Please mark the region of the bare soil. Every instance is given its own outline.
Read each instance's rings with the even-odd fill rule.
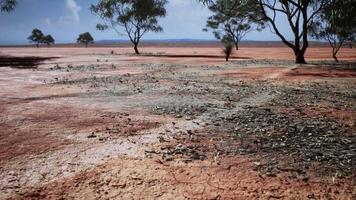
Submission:
[[[224,62],[220,48],[144,47],[140,56],[133,55],[131,48],[1,48],[0,71],[0,199],[356,199],[356,193],[356,49],[343,49],[340,54],[341,63],[335,64],[330,57],[330,48],[309,48],[306,58],[311,62],[306,65],[293,64],[293,55],[288,48],[242,48],[230,62]]]

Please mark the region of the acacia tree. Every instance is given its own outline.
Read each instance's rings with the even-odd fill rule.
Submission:
[[[306,63],[304,56],[306,51],[309,46],[308,34],[308,30],[311,22],[315,17],[322,9],[328,0],[247,0],[249,4],[254,4],[259,7],[259,12],[261,12],[264,20],[266,20],[274,33],[278,36],[285,45],[292,49],[295,55],[295,59],[296,63],[302,64]],[[285,34],[281,31],[281,27],[279,26],[277,18],[281,18],[279,17],[284,17],[287,21],[290,29],[293,34],[294,41],[290,41],[287,39]],[[217,0],[199,0],[204,3],[208,4]]]
[[[156,32],[161,32],[163,31],[162,27],[158,24],[158,18],[166,16],[166,11],[165,6],[168,0],[101,0],[95,5],[91,5],[91,11],[95,14],[99,16],[106,24],[98,24],[97,29],[101,30],[105,30],[109,28],[109,27],[113,29],[120,35],[122,35],[117,27],[122,27],[126,33],[130,40],[134,46],[135,53],[139,54],[138,46],[143,35],[146,33],[151,31]]]
[[[234,43],[236,50],[240,49],[239,48],[239,43],[247,33],[248,33],[253,29],[252,24],[257,24],[257,30],[261,30],[264,26],[265,21],[260,19],[262,19],[261,13],[259,11],[259,7],[256,6],[256,4],[251,4],[247,1],[243,0],[218,0],[215,2],[211,2],[208,7],[214,14],[208,18],[205,30],[212,29],[215,37],[220,40],[224,43]]]
[[[332,0],[326,4],[322,10],[318,15],[314,23],[312,23],[311,30],[311,35],[317,39],[322,39],[328,41],[332,49],[332,55],[335,61],[339,62],[337,55],[339,51],[346,42],[352,44],[355,39],[356,33],[356,8],[354,5],[354,0]]]
[[[52,43],[53,45],[55,42],[54,38],[50,35],[47,35],[43,37],[41,43],[47,44],[48,48]]]
[[[0,0],[0,10],[3,12],[10,12],[14,10],[17,4],[17,0]]]
[[[38,29],[34,29],[32,32],[32,33],[28,38],[29,42],[31,43],[35,43],[37,48],[39,48],[39,44],[43,42],[44,35],[42,31]]]
[[[306,51],[309,46],[308,33],[308,29],[310,24],[314,17],[318,14],[325,4],[327,0],[262,0],[254,0],[259,6],[264,16],[271,26],[275,33],[282,41],[286,45],[292,49],[295,55],[296,63],[301,64],[306,63],[304,56]],[[278,26],[276,18],[279,13],[285,16],[288,22],[290,28],[293,34],[294,40],[293,42],[288,41],[285,36],[280,30]]]
[[[84,33],[83,33],[78,36],[77,43],[81,43],[86,45],[84,46],[87,47],[89,43],[93,43],[94,41],[94,40],[90,33],[88,32]]]

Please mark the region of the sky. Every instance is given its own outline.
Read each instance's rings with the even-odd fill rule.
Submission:
[[[127,39],[125,36],[116,34],[113,30],[101,31],[96,30],[96,24],[101,22],[99,18],[91,13],[89,9],[91,4],[95,4],[98,0],[19,0],[19,3],[14,12],[8,13],[0,13],[0,44],[28,44],[27,38],[33,29],[37,28],[41,30],[46,34],[51,34],[55,39],[57,43],[70,43],[75,42],[79,34],[85,32],[90,32],[96,41],[102,40]],[[211,14],[209,10],[195,0],[168,0],[167,8],[167,17],[159,19],[159,23],[165,31],[161,33],[148,33],[142,38],[147,40],[156,39],[214,39],[212,32],[202,32],[207,19]],[[279,39],[268,28],[261,32],[254,31],[249,33],[245,38],[247,40],[260,40],[264,41],[275,40]],[[287,31],[285,22],[281,22],[281,27],[290,39],[291,34]]]

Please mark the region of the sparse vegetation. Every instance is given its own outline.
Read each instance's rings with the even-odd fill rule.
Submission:
[[[123,30],[129,38],[131,42],[134,46],[135,53],[139,54],[138,46],[143,35],[149,32],[160,32],[164,30],[158,23],[158,18],[164,17],[166,15],[166,11],[165,6],[168,0],[108,0],[100,0],[96,5],[92,5],[90,9],[94,13],[98,15],[106,24],[98,24],[97,27],[98,30],[105,30],[109,28],[109,27],[116,31],[120,35],[120,31],[117,27],[121,27],[125,30]]]
[[[50,45],[55,43],[55,42],[54,38],[50,35],[44,35],[42,31],[38,29],[34,29],[32,32],[32,33],[28,38],[29,42],[31,43],[35,43],[38,49],[40,44],[45,44],[49,47]]]
[[[119,40],[115,45],[109,40],[97,41],[103,37],[97,34],[94,48],[85,48],[95,40],[89,32],[70,36],[71,41],[76,40],[77,44],[60,44],[54,48],[0,47],[0,199],[249,199],[355,199],[356,159],[356,49],[343,48],[338,57],[345,62],[335,63],[331,58],[327,43],[314,42],[305,55],[312,59],[307,66],[294,63],[305,63],[304,54],[308,46],[308,36],[328,40],[333,49],[335,59],[340,48],[355,41],[355,8],[352,0],[200,0],[207,3],[212,14],[206,26],[221,41],[174,40],[156,42],[148,41],[140,45],[145,47],[139,57],[129,52],[126,41]],[[138,55],[140,41],[145,33],[163,30],[157,19],[165,16],[167,0],[99,0],[90,9],[105,21],[97,27],[102,30],[109,28],[128,36]],[[50,1],[49,6],[65,2],[68,13],[58,16],[53,13],[34,21],[45,30],[57,30],[61,41],[69,39],[67,34],[87,26],[91,20],[79,20],[86,13],[78,13],[89,2],[72,0]],[[293,52],[278,42],[246,42],[246,48],[240,48],[238,58],[235,53],[244,35],[258,27],[263,28],[266,23]],[[8,23],[13,16],[2,13],[12,11],[18,1],[0,0],[1,11],[7,24],[14,24],[20,30],[3,29],[7,38],[7,32],[22,35],[18,19]],[[185,20],[202,15],[187,9],[167,21],[186,15],[178,21],[183,24],[169,24],[184,31],[198,27],[194,18],[190,26]],[[27,39],[38,47],[42,44],[49,46],[55,43],[54,37],[35,28]],[[42,11],[43,1],[25,0],[20,12],[33,7]],[[168,4],[168,9],[188,5],[189,0],[177,0]],[[9,6],[3,10],[4,2]]]

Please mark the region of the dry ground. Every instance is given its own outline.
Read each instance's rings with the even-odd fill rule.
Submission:
[[[295,65],[290,51],[285,48],[242,48],[230,63],[225,63],[220,50],[215,48],[181,48],[145,47],[141,56],[131,55],[132,50],[127,48],[1,48],[0,71],[0,199],[356,199],[356,193],[356,122],[356,49],[343,49],[340,56],[341,64],[334,64],[330,58],[330,48],[311,48],[307,54],[308,65]]]

